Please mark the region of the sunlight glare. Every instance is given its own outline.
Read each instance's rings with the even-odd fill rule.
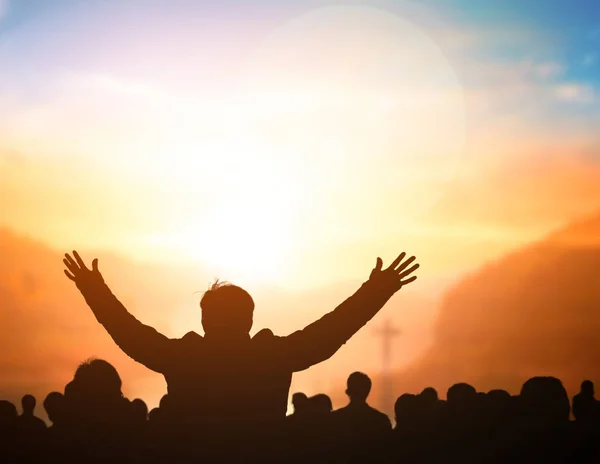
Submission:
[[[198,199],[186,201],[190,211],[199,211],[199,217],[181,218],[178,228],[153,240],[160,242],[162,246],[176,247],[179,253],[202,264],[205,269],[216,277],[228,280],[236,279],[269,281],[274,282],[283,277],[285,266],[293,245],[293,225],[296,218],[300,190],[292,169],[265,146],[259,146],[248,138],[214,145],[210,150],[211,157],[193,154],[206,152],[201,145],[182,151],[180,161],[182,170],[195,165],[198,169],[191,169],[198,182]],[[179,147],[194,146],[194,140],[187,141],[179,139]],[[193,201],[202,203],[201,209],[194,208]],[[186,163],[186,157],[194,158]]]

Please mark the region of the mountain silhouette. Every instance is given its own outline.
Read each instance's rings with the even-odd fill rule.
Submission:
[[[536,375],[552,375],[560,378],[571,395],[577,391],[581,381],[588,378],[600,382],[600,213],[553,232],[538,242],[522,248],[486,265],[465,277],[447,291],[442,300],[435,326],[433,344],[425,354],[407,369],[394,375],[394,387],[399,392],[417,392],[429,385],[436,387],[443,396],[449,386],[460,381],[466,381],[483,391],[501,387],[516,394],[525,380]]]

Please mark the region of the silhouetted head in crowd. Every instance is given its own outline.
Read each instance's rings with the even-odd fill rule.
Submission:
[[[554,377],[535,377],[526,381],[521,389],[520,400],[522,411],[526,418],[532,421],[550,425],[563,422],[568,422],[570,414],[570,402],[566,391],[561,381]]]
[[[142,399],[136,398],[131,402],[130,407],[133,417],[136,422],[145,422],[148,417],[148,408],[146,404]]]
[[[33,416],[36,404],[36,400],[34,396],[29,394],[23,396],[21,401],[23,413],[23,415],[28,416]]]
[[[512,397],[511,396],[507,391],[500,389],[493,389],[495,390],[490,390],[487,395],[488,397],[496,399],[508,400]]]
[[[64,395],[66,398],[71,397],[74,395],[75,395],[75,384],[73,380],[65,384]]]
[[[61,393],[57,392],[52,392],[47,395],[44,401],[43,405],[50,420],[53,424],[59,424],[63,422],[65,413],[65,401],[64,397]]]
[[[594,397],[595,392],[594,390],[594,386],[593,382],[589,380],[586,380],[581,383],[581,392],[584,396],[593,397]]]
[[[163,409],[163,410],[168,408],[169,406],[170,399],[168,394],[166,394],[162,396],[159,402],[159,408]]]
[[[513,399],[511,395],[507,391],[499,389],[495,389],[488,392],[486,396],[486,403],[492,407],[497,408],[506,408],[512,404]]]
[[[86,396],[92,395],[96,398],[113,399],[122,397],[121,386],[122,388],[122,381],[116,369],[109,362],[99,359],[90,359],[80,364],[75,373],[73,382],[78,394]]]
[[[292,395],[292,404],[294,408],[294,413],[301,413],[305,412],[307,407],[308,399],[307,395],[301,392],[297,392]]]
[[[200,302],[202,313],[202,324],[206,335],[210,337],[214,335],[220,337],[247,335],[251,330],[253,322],[254,301],[250,295],[243,289],[237,286],[227,283],[216,281],[204,294]]]
[[[512,415],[514,411],[513,407],[514,403],[514,399],[507,391],[499,389],[494,389],[487,393],[482,404],[484,408],[482,412],[487,419],[487,420],[496,422],[501,420],[503,421],[509,419]]]
[[[436,390],[432,387],[427,387],[422,391],[420,395],[423,401],[428,404],[436,403],[438,400],[438,394]]]
[[[8,401],[4,400],[0,400],[0,430],[12,427],[16,420],[18,415],[17,410],[14,404]]]
[[[333,410],[332,402],[329,396],[325,394],[318,394],[308,398],[308,402],[310,409],[311,413],[318,415],[324,415],[329,413]]]
[[[161,412],[160,408],[156,407],[158,408],[153,408],[148,414],[148,421],[154,424],[160,422],[161,418]]]
[[[348,377],[347,382],[347,386],[346,393],[349,397],[352,403],[365,403],[368,396],[370,392],[372,385],[371,379],[365,374],[361,372],[354,372]]]
[[[413,394],[406,393],[397,398],[394,406],[395,418],[398,429],[408,429],[413,427],[418,421],[421,413],[420,409],[419,398]]]
[[[68,410],[69,421],[83,421],[89,424],[102,424],[113,423],[121,419],[123,412],[124,400],[121,390],[122,383],[119,374],[111,364],[103,360],[97,359],[91,359],[82,363],[75,372],[74,378],[65,388],[65,397]]]
[[[472,386],[466,383],[458,383],[453,385],[448,389],[447,394],[447,401],[448,405],[453,406],[468,406],[474,404],[475,401],[477,401],[478,397],[476,389]]]

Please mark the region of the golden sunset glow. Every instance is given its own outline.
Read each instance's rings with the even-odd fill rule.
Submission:
[[[111,216],[131,216],[147,224],[128,231],[126,241],[120,232],[107,235],[105,230],[120,225],[103,221],[96,235],[85,234],[85,243],[124,252],[143,260],[157,260],[166,255],[199,262],[218,274],[282,284],[293,274],[295,282],[309,286],[318,281],[333,281],[346,276],[314,275],[314,270],[291,268],[308,249],[334,248],[340,240],[370,242],[384,231],[402,230],[414,219],[423,215],[442,198],[444,185],[456,175],[464,149],[465,96],[450,63],[435,43],[416,26],[394,14],[370,7],[324,7],[287,20],[260,39],[234,69],[226,59],[221,65],[230,82],[200,81],[184,91],[160,76],[122,77],[117,64],[112,71],[57,74],[60,105],[42,108],[10,122],[15,142],[53,163],[66,163],[66,154],[80,165],[77,182],[100,182],[122,200],[110,204]],[[132,189],[149,189],[159,200],[130,199]],[[98,202],[99,189],[84,186],[81,192],[89,201]],[[58,177],[43,180],[57,190],[65,179]],[[174,65],[169,73],[180,78],[186,67]],[[429,136],[432,118],[436,120],[436,137]],[[152,63],[152,54],[141,52],[142,61]],[[389,214],[390,203],[395,203],[398,214]],[[86,215],[86,221],[99,221],[99,216]]]

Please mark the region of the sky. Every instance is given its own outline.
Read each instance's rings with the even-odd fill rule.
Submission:
[[[0,10],[0,148],[2,167],[2,224],[40,238],[56,247],[107,249],[146,261],[194,261],[227,276],[305,287],[358,276],[378,253],[391,257],[405,245],[420,253],[432,274],[467,268],[544,234],[550,228],[600,207],[600,195],[596,186],[598,139],[594,129],[600,119],[599,15],[592,2],[500,2],[425,1],[421,2],[265,2],[253,7],[241,2],[141,1],[4,1]],[[566,193],[555,190],[564,180]]]
[[[0,227],[31,237],[60,252],[81,249],[87,257],[97,252],[160,266],[195,266],[206,274],[254,288],[279,288],[293,293],[309,292],[316,302],[322,289],[339,284],[345,289],[367,278],[377,255],[390,262],[403,249],[417,256],[421,265],[413,290],[429,300],[442,291],[441,285],[583,216],[600,212],[600,8],[591,1],[478,1],[456,0],[330,2],[326,1],[203,2],[188,0],[0,0]],[[408,337],[412,349],[422,349],[431,337],[432,310],[420,315],[414,307],[408,315],[420,329]],[[172,332],[182,335],[198,309],[173,311]],[[371,335],[365,335],[336,366],[346,370]],[[284,323],[308,322],[308,313],[294,307]],[[263,323],[288,328],[270,308]],[[147,314],[152,323],[166,316]],[[324,376],[332,363],[318,371]],[[328,302],[339,295],[327,293]]]

